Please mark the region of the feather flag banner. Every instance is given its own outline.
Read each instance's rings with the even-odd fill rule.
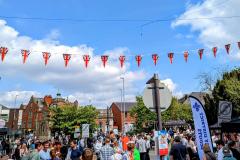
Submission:
[[[65,67],[67,67],[69,62],[71,58],[71,54],[63,54],[63,58],[65,62]]]
[[[126,57],[124,56],[120,56],[119,59],[121,68],[122,68],[124,63],[126,59]]]
[[[188,51],[185,51],[184,54],[184,59],[186,63],[188,61],[188,57],[189,55]]]
[[[230,51],[230,48],[231,44],[227,44],[226,46],[225,44],[225,48],[228,55]]]
[[[173,62],[174,53],[168,53],[168,57],[170,61],[171,65]]]
[[[7,54],[8,50],[9,49],[5,47],[1,47],[0,50],[1,55],[1,59],[3,62],[6,54]]]
[[[157,63],[159,56],[158,58],[158,54],[153,54],[152,57],[155,67]]]
[[[135,56],[135,57],[137,64],[137,65],[139,68],[142,60],[142,56],[140,55],[139,55]]]
[[[105,68],[106,64],[108,60],[108,56],[106,55],[102,55],[101,58],[104,68]]]
[[[199,49],[198,52],[200,60],[202,60],[202,56],[203,56],[204,49]]]
[[[30,53],[30,51],[28,50],[23,50],[25,49],[21,50],[22,55],[23,59],[23,64],[25,64],[28,57]]]
[[[48,52],[42,52],[45,65],[46,66],[50,57],[51,57],[51,54]]]
[[[90,60],[90,56],[88,55],[83,55],[83,59],[85,63],[85,67],[87,68]]]
[[[216,57],[217,51],[217,47],[213,47],[212,49],[215,59]]]

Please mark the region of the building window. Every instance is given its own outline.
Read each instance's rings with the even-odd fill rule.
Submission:
[[[32,117],[32,113],[33,112],[29,111],[29,117]]]
[[[127,117],[127,112],[125,112],[125,117]]]
[[[28,122],[28,128],[32,128],[32,122]]]

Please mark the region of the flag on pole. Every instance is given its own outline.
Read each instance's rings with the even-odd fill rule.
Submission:
[[[189,96],[190,100],[193,117],[195,132],[196,139],[198,152],[200,160],[201,159],[203,159],[204,152],[203,149],[204,144],[208,144],[210,147],[211,151],[213,151],[212,146],[211,138],[210,134],[207,120],[205,112],[203,108],[203,106],[201,102],[195,97],[191,96]]]

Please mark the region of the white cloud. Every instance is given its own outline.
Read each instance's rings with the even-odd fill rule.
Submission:
[[[4,20],[0,20],[0,44],[9,48],[9,51],[5,58],[4,62],[0,64],[1,75],[5,77],[10,77],[19,78],[19,74],[22,77],[39,84],[45,84],[52,87],[72,94],[69,95],[69,99],[76,99],[80,100],[80,103],[84,104],[88,103],[90,97],[93,104],[105,104],[114,100],[120,99],[120,88],[123,86],[120,77],[124,75],[125,79],[126,93],[126,99],[132,99],[139,92],[137,87],[135,85],[137,82],[142,80],[146,77],[146,73],[142,70],[136,71],[129,71],[130,65],[128,62],[121,70],[117,55],[128,54],[129,50],[125,47],[121,48],[121,47],[109,51],[105,51],[105,53],[111,55],[105,69],[103,66],[99,55],[94,54],[94,49],[84,44],[73,46],[68,46],[60,44],[60,42],[55,39],[60,33],[54,31],[50,35],[50,39],[36,40],[26,36],[20,36],[18,32],[13,28],[7,25]],[[20,52],[21,49],[29,49],[31,53],[28,58],[26,64],[22,64],[22,56]],[[44,62],[42,56],[42,51],[48,51],[52,54],[50,58],[47,66],[44,66]],[[72,54],[72,57],[67,68],[64,66],[63,53],[68,53]],[[91,60],[87,69],[84,67],[84,63],[82,57],[85,53],[91,55]],[[3,99],[0,99],[0,103],[5,102]],[[19,79],[19,85],[21,85],[21,79]],[[23,90],[19,95],[25,93]],[[4,93],[5,95],[9,93]]]
[[[168,79],[170,78],[160,81],[165,84],[171,92],[175,91],[175,90],[177,86],[177,84],[176,84],[171,80],[173,79]]]
[[[28,102],[31,96],[34,95],[37,97],[39,97],[42,95],[38,92],[34,91],[10,91],[8,92],[0,92],[0,100],[1,104],[2,104],[8,107],[13,108],[19,107],[19,104]],[[15,101],[16,99],[16,103],[15,105]]]
[[[223,19],[219,18],[211,18],[212,17],[228,17],[235,16],[239,15],[239,11],[240,1],[236,0],[223,1],[219,2],[219,0],[206,0],[201,3],[193,4],[188,4],[186,11],[181,15],[172,23],[172,27],[183,26],[190,26],[192,32],[198,33],[198,40],[206,47],[213,48],[211,47],[216,46],[221,47],[222,51],[225,53],[224,45],[228,43],[232,43],[232,49],[231,54],[234,54],[229,58],[235,57],[236,54],[240,54],[238,51],[236,42],[240,40],[239,38],[240,32],[239,28],[240,22],[239,18],[227,18]],[[194,20],[182,20],[185,19],[192,19],[195,18],[198,18]],[[203,19],[205,18],[210,18],[212,19]]]

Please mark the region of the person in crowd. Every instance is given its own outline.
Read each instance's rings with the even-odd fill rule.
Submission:
[[[219,135],[216,131],[212,137],[213,149],[214,153],[215,152],[217,151],[217,147],[216,142],[217,141],[220,139],[219,136]]]
[[[56,153],[56,157],[61,158],[62,158],[61,151],[61,147],[62,149],[61,143],[58,141],[55,142],[55,147],[54,148]]]
[[[93,160],[93,151],[91,149],[87,148],[85,149],[84,149],[81,159],[82,160]]]
[[[181,139],[180,136],[176,136],[174,139],[174,144],[173,144],[171,149],[170,152],[170,160],[190,160],[187,150],[186,146],[185,146],[181,143]]]
[[[136,148],[139,150],[140,154],[140,159],[142,160],[146,160],[146,154],[147,150],[146,146],[146,142],[140,134],[138,137],[138,139],[136,143]]]
[[[149,152],[151,147],[150,144],[150,137],[145,136],[144,139],[146,142],[146,150],[147,148],[146,155],[146,160],[150,160],[150,157]]]
[[[186,132],[184,131],[182,135],[182,137],[181,141],[184,146],[187,146],[188,143],[187,136]]]
[[[187,141],[188,139],[187,144],[187,149],[190,159],[199,159],[199,156],[198,155],[196,146],[194,142],[195,139],[189,134],[187,137]]]
[[[217,160],[216,157],[216,155],[212,152],[211,151],[211,150],[208,144],[204,144],[203,149],[204,153],[203,160]]]
[[[134,149],[132,143],[128,143],[127,146],[127,150],[124,155],[123,154],[122,160],[135,160],[134,157]]]
[[[115,152],[111,157],[111,160],[122,160],[122,152],[120,150],[118,150],[116,151]]]
[[[46,140],[43,144],[43,149],[39,152],[40,158],[42,160],[47,160],[51,159],[50,155],[49,142],[47,141]]]
[[[65,140],[63,140],[63,144],[60,150],[61,158],[64,160],[66,159],[68,152],[68,147]]]
[[[82,152],[78,149],[77,144],[78,143],[74,140],[73,139],[70,143],[70,147],[68,151],[67,158],[68,159],[75,160],[79,160],[82,154]]]
[[[120,152],[121,155],[122,151],[122,150],[119,146],[119,144],[117,140],[116,139],[113,143],[113,148],[115,153],[118,152]]]
[[[54,150],[53,148],[50,152],[51,160],[61,160],[61,158],[57,156],[55,148]]]
[[[234,157],[238,160],[240,160],[240,155],[239,151],[235,148],[238,148],[236,146],[236,142],[234,141],[230,141],[228,144],[228,146],[230,150],[232,153],[233,157]]]
[[[228,147],[224,146],[225,147],[222,147],[223,156],[223,160],[237,160],[237,159],[233,157]]]
[[[122,158],[122,151],[118,144],[118,142],[116,139],[113,144],[114,154],[113,156],[112,154],[111,160],[121,160]]]
[[[40,157],[39,153],[42,149],[42,144],[40,142],[36,142],[35,145],[35,149],[30,153],[29,158],[31,160],[40,160]]]
[[[21,146],[20,150],[20,154],[21,160],[25,160],[26,159],[27,160],[28,158],[28,156],[29,152],[26,144],[24,142]]]
[[[130,143],[132,147],[130,148],[133,148],[134,160],[140,160],[140,154],[139,150],[135,147],[135,144],[132,140]]]
[[[102,141],[101,137],[98,137],[98,139],[94,145],[94,150],[96,154],[98,159],[100,159],[100,151],[102,147],[103,143],[102,145]]]
[[[217,152],[218,150],[217,155],[217,159],[219,160],[223,160],[224,155],[223,151],[224,143],[222,140],[218,140],[217,142],[216,140]]]
[[[13,155],[13,159],[18,160],[20,160],[21,159],[20,154],[21,145],[19,144],[18,144],[16,149],[15,150]]]
[[[105,144],[100,151],[100,159],[103,160],[110,160],[112,155],[114,154],[114,150],[113,149],[110,145],[110,139],[108,138],[105,139]]]
[[[129,141],[128,135],[127,137],[126,134],[123,134],[123,137],[121,138],[123,151],[126,151],[127,149],[127,144]]]

